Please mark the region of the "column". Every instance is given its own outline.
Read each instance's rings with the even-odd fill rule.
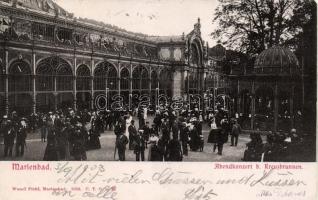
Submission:
[[[91,59],[91,75],[90,80],[91,84],[90,84],[91,86],[91,90],[90,88],[91,92],[91,96],[90,105],[90,109],[93,110],[94,108],[94,61],[95,60]]]
[[[57,92],[57,83],[56,76],[54,76],[54,94],[53,92],[54,98],[54,111],[58,110],[57,109],[57,99],[58,101],[57,97],[58,93]]]
[[[251,112],[251,129],[254,130],[255,113],[255,82],[253,79],[252,86],[252,98],[251,107],[252,105]]]
[[[91,86],[90,90],[91,92],[90,91],[91,95],[90,104],[90,109],[93,110],[94,108],[94,76],[91,75],[90,78],[90,86]]]
[[[185,91],[185,73],[184,69],[182,69],[181,74],[181,95],[184,99]]]
[[[238,79],[237,90],[237,109],[236,111],[239,115],[241,111],[240,105],[241,105],[240,87],[240,82]]]
[[[149,64],[149,68],[148,73],[149,71],[148,75],[149,79],[148,77],[148,90],[150,100],[151,98],[151,67]]]
[[[173,78],[172,82],[173,80],[172,89],[173,93],[172,95],[173,97],[180,96],[181,96],[181,89],[182,91],[181,84],[181,79],[182,81],[181,75],[182,75],[180,71],[176,70],[173,74]]]
[[[149,87],[148,85],[149,89],[149,96],[150,104],[152,101],[152,97],[153,99],[152,92],[152,75],[151,77],[152,72],[152,68],[153,67],[149,66]]]
[[[129,85],[129,109],[131,112],[132,108],[132,64],[130,64],[130,70]]]
[[[8,76],[9,62],[8,57],[9,53],[7,49],[5,52],[5,114],[8,115],[9,113],[9,87]]]
[[[294,128],[294,85],[291,87],[290,98],[289,102],[290,106],[290,121],[291,119],[290,123],[291,127],[290,127],[291,129]]]
[[[118,66],[118,77],[117,81],[118,89],[118,95],[122,94],[121,93],[121,80],[120,82],[121,78],[121,72],[120,74],[121,70],[121,64],[119,61]]]
[[[34,52],[32,52],[32,110],[35,115],[36,111],[36,73],[35,75],[36,69],[36,56]]]
[[[274,98],[274,129],[275,133],[277,131],[278,123],[278,105],[279,107],[278,103],[279,104],[278,100],[279,102],[278,97],[278,86],[276,81],[275,85]]]
[[[189,70],[186,71],[187,83],[187,97],[189,101]]]
[[[73,84],[73,98],[74,96],[73,101],[73,108],[75,112],[77,109],[77,98],[76,93],[77,95],[76,83],[77,79],[76,81],[76,72],[77,60],[75,56],[74,59],[74,69]]]
[[[77,109],[77,97],[76,93],[77,95],[76,83],[77,79],[76,81],[76,75],[74,75],[73,78],[73,98],[74,96],[73,107],[74,111],[78,110]]]

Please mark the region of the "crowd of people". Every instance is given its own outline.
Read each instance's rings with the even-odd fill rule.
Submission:
[[[151,127],[149,120],[147,122],[146,109],[140,109],[137,115],[139,123],[138,130],[131,115],[125,116],[125,124],[118,124],[115,126],[116,142],[116,146],[118,150],[118,154],[119,160],[125,161],[125,153],[127,143],[128,145],[128,149],[133,150],[136,156],[136,161],[145,161],[145,152],[148,148],[148,161],[182,161],[184,156],[188,156],[188,145],[192,151],[203,151],[203,143],[204,145],[202,130],[202,113],[197,110],[191,111],[184,110],[177,114],[173,109],[161,110],[157,110],[153,119]]]
[[[212,143],[213,152],[217,151],[218,156],[223,154],[223,145],[230,140],[231,146],[236,147],[242,130],[238,120],[229,116],[222,108],[218,108],[215,112],[211,111],[202,112],[195,108],[191,110],[184,109],[176,111],[168,107],[167,109],[156,110],[150,122],[148,109],[144,108],[138,109],[134,112],[124,111],[94,111],[84,110],[75,112],[73,109],[61,110],[45,114],[41,113],[33,114],[26,118],[19,118],[16,112],[4,116],[0,124],[0,134],[3,138],[4,148],[4,157],[13,156],[13,148],[15,143],[15,156],[19,157],[24,155],[24,150],[26,146],[26,139],[29,132],[39,132],[42,142],[46,144],[43,160],[47,161],[68,160],[87,160],[86,152],[93,149],[101,149],[100,137],[106,130],[113,131],[116,136],[114,154],[114,160],[126,161],[126,151],[133,151],[137,161],[182,161],[184,156],[188,156],[188,150],[203,152],[205,140],[202,128],[203,124],[207,123],[210,128],[207,142]],[[295,149],[302,145],[302,140],[297,134],[295,129],[292,129],[291,133],[287,135],[280,133],[271,133],[267,134],[267,141],[263,143],[260,133],[255,132],[250,134],[250,141],[246,144],[246,148],[242,160],[245,161],[282,161],[287,159],[289,155],[295,154]],[[138,118],[138,126],[135,124],[134,117]],[[145,151],[148,151],[148,158],[145,157]]]
[[[71,109],[66,112],[58,111],[54,113],[50,112],[46,114],[39,114],[35,115],[33,114],[28,118],[19,118],[14,111],[10,116],[5,115],[2,120],[0,129],[4,144],[4,157],[8,156],[12,157],[12,150],[14,145],[14,141],[16,141],[16,157],[23,156],[26,143],[27,133],[34,130],[39,130],[41,141],[46,143],[46,148],[44,153],[43,160],[47,161],[68,160],[87,160],[86,151],[92,149],[97,149],[101,148],[99,137],[103,130],[103,121],[100,115],[98,115],[94,112],[80,112],[76,113]]]
[[[266,162],[285,161],[295,161],[299,156],[303,154],[304,146],[304,139],[298,135],[296,129],[291,129],[290,134],[285,134],[282,132],[269,132],[266,136],[266,141],[264,144],[260,133],[250,133],[250,141],[246,145],[246,149],[244,153],[243,161],[262,161]]]

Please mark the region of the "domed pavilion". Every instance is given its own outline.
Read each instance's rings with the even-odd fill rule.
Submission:
[[[233,76],[234,80],[233,85],[237,84],[235,93],[237,94],[236,96],[237,110],[241,117],[243,128],[268,131],[284,131],[286,132],[295,127],[295,116],[300,114],[302,98],[303,95],[301,74],[302,72],[297,58],[294,53],[285,47],[278,46],[274,46],[260,53],[255,60],[253,71],[239,76]]]

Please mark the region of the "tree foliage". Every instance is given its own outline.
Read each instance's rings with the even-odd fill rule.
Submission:
[[[215,18],[213,19],[213,23],[218,23],[218,28],[212,33],[213,39],[221,40],[224,45],[230,48],[244,52],[252,55],[257,54],[266,49],[274,45],[281,45],[287,42],[291,45],[293,38],[303,32],[303,25],[312,20],[313,16],[311,12],[316,5],[313,0],[219,0],[219,4],[215,11]]]

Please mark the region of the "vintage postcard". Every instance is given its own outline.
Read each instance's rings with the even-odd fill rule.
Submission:
[[[22,200],[38,198],[75,200],[86,199],[182,199],[186,200],[233,199],[281,199],[314,200],[318,198],[317,189],[318,182],[316,122],[317,76],[317,3],[313,0],[0,0],[0,199],[11,200]]]

